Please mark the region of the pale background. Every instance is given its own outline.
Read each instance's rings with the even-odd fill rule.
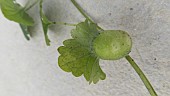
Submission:
[[[101,61],[100,64],[107,76],[106,80],[102,81],[95,85],[93,84],[89,85],[86,81],[83,76],[76,78],[71,74],[63,71],[58,67],[57,58],[59,55],[57,48],[62,45],[63,40],[70,38],[70,31],[73,27],[58,25],[54,25],[50,27],[49,36],[52,42],[50,47],[45,46],[44,37],[38,14],[38,5],[29,11],[29,12],[36,22],[35,26],[30,28],[33,36],[30,41],[26,41],[17,23],[9,21],[3,17],[2,13],[0,11],[0,96],[150,96],[147,90],[138,76],[127,61],[123,59],[116,61]],[[119,29],[127,31],[131,36],[133,40],[133,48],[130,54],[139,65],[153,85],[159,96],[170,96],[170,25],[170,0],[76,0],[92,18],[97,23],[105,29]],[[76,23],[84,21],[84,18],[77,10],[69,0],[45,0],[44,5],[44,11],[50,20],[72,23]],[[24,4],[26,0],[18,0],[18,2]]]

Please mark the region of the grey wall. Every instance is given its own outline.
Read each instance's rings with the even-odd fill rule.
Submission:
[[[76,78],[69,73],[64,72],[58,67],[57,58],[59,54],[56,49],[61,45],[63,40],[70,38],[70,31],[73,27],[58,25],[54,25],[50,27],[49,36],[52,42],[50,48],[45,45],[43,33],[38,14],[38,5],[28,12],[34,17],[36,22],[35,26],[30,28],[33,36],[29,42],[25,40],[19,27],[16,23],[9,21],[3,17],[2,13],[0,11],[0,83],[0,96],[150,96],[147,90],[138,76],[125,59],[114,61],[100,61],[100,64],[107,76],[106,80],[102,81],[95,85],[93,84],[89,85],[83,77]],[[153,85],[159,96],[170,96],[170,32],[170,0],[76,0],[92,18],[97,23],[105,29],[119,29],[127,31],[132,36],[133,42],[133,48],[130,54],[139,65]],[[84,18],[71,3],[70,0],[45,0],[44,5],[44,10],[50,20],[73,23],[77,23],[84,20]],[[25,1],[19,0],[19,2],[24,4]]]

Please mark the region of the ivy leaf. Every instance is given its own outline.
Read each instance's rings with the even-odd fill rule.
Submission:
[[[72,72],[73,75],[77,77],[84,75],[85,79],[91,83],[93,82],[95,85],[100,79],[103,80],[104,80],[106,76],[104,72],[101,69],[99,65],[99,59],[95,54],[92,47],[93,40],[95,39],[98,34],[99,36],[99,32],[97,29],[97,25],[93,23],[89,23],[87,19],[85,22],[82,22],[77,25],[76,28],[71,31],[72,39],[65,40],[63,43],[65,45],[58,48],[59,53],[61,54],[58,59],[58,63],[61,69],[67,72]]]
[[[40,3],[40,16],[43,29],[44,33],[45,39],[47,46],[50,46],[50,42],[51,42],[49,38],[47,32],[48,34],[48,28],[51,24],[55,24],[55,22],[51,22],[45,15],[43,12],[42,6],[43,0],[41,0]]]
[[[15,2],[17,1],[13,0],[1,0],[0,3],[2,12],[5,17],[10,20],[27,26],[32,26],[34,23],[33,19],[26,13],[24,7],[23,7],[19,4]]]

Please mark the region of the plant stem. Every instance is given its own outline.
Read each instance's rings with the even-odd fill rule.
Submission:
[[[85,14],[83,9],[79,6],[75,0],[71,0],[71,1],[74,5],[79,11],[89,22],[94,23],[93,20],[91,20],[89,16]],[[98,29],[102,31],[105,31],[99,26],[97,26]]]
[[[56,24],[69,26],[76,26],[78,24],[74,24],[62,22],[51,22],[51,24]]]
[[[30,1],[27,2],[24,8],[25,11],[27,11],[37,4],[39,1],[40,0],[36,0],[33,4],[29,5],[29,3]]]
[[[137,73],[141,79],[148,90],[151,95],[152,96],[158,96],[152,86],[147,78],[139,67],[129,55],[125,57],[127,60],[131,65]]]

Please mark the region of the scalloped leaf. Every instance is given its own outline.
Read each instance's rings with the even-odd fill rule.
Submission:
[[[89,23],[87,20],[84,22],[82,22],[77,25],[76,28],[71,31],[71,36],[72,34],[73,39],[70,39],[66,40],[63,42],[64,46],[59,47],[58,50],[61,55],[60,55],[58,59],[58,63],[61,69],[67,72],[72,72],[73,75],[77,77],[84,75],[84,76],[89,83],[93,83],[92,82],[95,84],[100,80],[104,80],[106,76],[104,72],[101,69],[99,65],[99,59],[94,53],[92,46],[92,42],[97,35],[99,35],[99,31],[97,29],[97,25],[93,23]]]

